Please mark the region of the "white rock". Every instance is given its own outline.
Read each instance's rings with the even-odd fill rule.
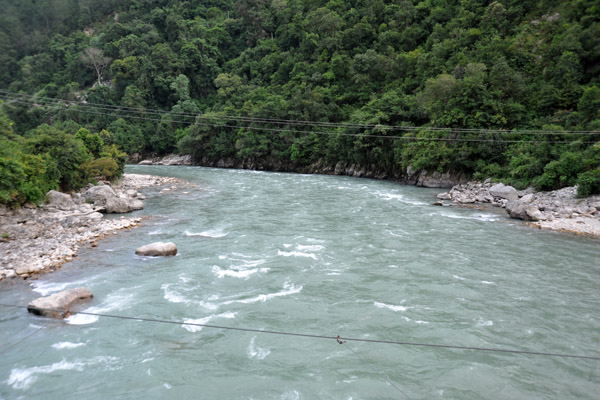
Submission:
[[[175,256],[177,253],[177,247],[175,243],[169,242],[156,242],[138,248],[135,252],[137,255],[148,256]]]
[[[56,191],[50,190],[46,195],[46,201],[49,206],[62,210],[70,210],[74,208],[75,204],[72,199],[70,195]]]
[[[64,318],[69,312],[71,308],[86,300],[90,300],[93,296],[89,289],[82,287],[63,291],[52,295],[51,296],[39,298],[29,303],[28,307],[28,311],[34,314],[39,315],[56,318]]]

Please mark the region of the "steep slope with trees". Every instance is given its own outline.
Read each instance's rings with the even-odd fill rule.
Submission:
[[[390,176],[402,176],[404,170],[452,171],[478,177],[492,176],[522,188],[532,184],[541,190],[579,184],[580,195],[600,192],[600,8],[595,1],[431,0],[420,1],[260,0],[165,1],[149,0],[57,0],[44,2],[0,0],[4,12],[0,19],[0,86],[6,115],[14,122],[15,135],[35,135],[39,124],[77,124],[93,132],[109,131],[114,143],[129,154],[163,154],[176,151],[190,154],[203,163],[297,170],[316,165],[354,164]]]

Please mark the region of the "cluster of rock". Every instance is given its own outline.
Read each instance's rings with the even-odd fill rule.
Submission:
[[[273,157],[239,159],[232,157],[214,159],[203,157],[195,161],[188,155],[179,155],[171,154],[166,156],[142,160],[138,165],[197,165],[221,168],[234,168],[254,170],[265,170],[281,172],[293,172],[313,174],[340,175],[376,179],[386,179],[398,181],[422,187],[439,188],[450,188],[458,182],[468,182],[468,177],[464,174],[451,171],[443,173],[437,171],[415,170],[409,166],[404,170],[396,168],[386,169],[374,164],[363,164],[340,161],[334,164],[321,158],[308,166],[301,166],[291,161],[286,161]]]
[[[169,166],[180,165],[185,165],[189,166],[193,165],[192,158],[190,155],[184,155],[170,154],[170,155],[158,158],[148,159],[143,160],[138,163],[140,165],[165,165]]]
[[[54,271],[75,257],[80,247],[90,243],[93,247],[99,239],[119,230],[134,227],[141,223],[141,218],[135,218],[105,219],[103,213],[119,213],[142,209],[144,196],[137,191],[139,188],[181,182],[178,179],[134,174],[125,174],[117,186],[105,184],[89,187],[79,193],[69,194],[52,191],[47,194],[47,203],[40,207],[30,204],[16,211],[0,205],[0,280],[13,277],[26,278],[39,273]]]
[[[80,247],[89,243],[93,245],[99,239],[118,230],[137,226],[142,218],[126,218],[107,220],[89,204],[83,203],[72,208],[64,210],[56,207],[56,202],[50,206],[38,207],[13,210],[0,207],[0,231],[2,235],[0,242],[0,280],[13,277],[27,278],[41,272],[52,272],[75,257]]]
[[[90,290],[84,287],[80,287],[61,291],[49,296],[37,298],[29,303],[27,307],[28,311],[36,315],[53,318],[64,318],[68,316],[72,313],[80,312],[81,308],[92,300],[93,296]],[[139,255],[156,257],[159,256],[175,256],[177,253],[177,246],[173,243],[156,242],[138,248],[135,253]]]
[[[450,191],[438,194],[438,205],[444,205],[443,201],[448,200],[460,204],[490,204],[494,206],[504,208],[511,218],[532,222],[536,226],[549,229],[600,236],[600,196],[593,196],[583,199],[576,198],[576,187],[569,187],[549,192],[534,192],[531,188],[521,191],[501,183],[493,183],[489,179],[483,182],[474,181],[463,184],[455,185]]]
[[[124,191],[119,190],[115,191],[110,185],[99,185],[97,186],[92,186],[81,195],[77,196],[80,202],[82,196],[86,203],[92,203],[97,208],[107,213],[125,213],[137,210],[143,209],[144,205],[143,200],[146,198],[134,189],[128,189]],[[69,196],[58,192],[53,192],[65,196]]]

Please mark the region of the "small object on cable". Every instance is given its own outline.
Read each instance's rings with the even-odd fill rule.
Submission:
[[[340,344],[344,344],[346,341],[341,340],[341,338],[338,334],[337,338],[337,342]]]

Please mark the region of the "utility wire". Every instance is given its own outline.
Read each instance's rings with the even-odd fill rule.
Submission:
[[[7,352],[36,333],[42,329],[46,327],[46,324],[43,325],[38,327],[33,331],[19,340],[6,347],[6,348],[1,351],[0,350],[0,355],[1,355]]]
[[[234,327],[206,324],[184,322],[153,318],[134,317],[117,315],[79,311],[69,313],[73,314],[77,314],[137,321],[159,323],[191,326],[247,332],[263,333],[269,334],[332,340],[338,340],[373,343],[403,345],[410,346],[465,350],[506,353],[568,358],[583,359],[587,359],[600,361],[600,356],[578,355],[561,353],[541,352],[479,347],[450,345],[435,344],[401,341],[341,337],[280,331],[254,329],[250,328]],[[68,312],[67,310],[43,308],[34,307],[36,310],[45,311],[62,312],[60,313]],[[0,303],[0,306],[26,309],[29,307],[9,304]]]
[[[253,130],[253,131],[283,133],[287,131],[291,133],[311,134],[363,138],[373,138],[440,142],[465,142],[488,143],[536,143],[563,144],[569,142],[553,140],[551,141],[538,139],[524,140],[484,139],[437,137],[404,136],[394,135],[382,135],[325,131],[303,130],[294,130],[287,128],[275,128],[251,126],[243,126],[200,122],[196,120],[195,122],[163,118],[153,118],[125,113],[120,114],[94,111],[88,109],[84,110],[71,110],[70,107],[67,111],[81,112],[82,113],[134,119],[157,122],[167,122],[191,125],[207,126],[219,128]],[[26,100],[12,100],[16,103],[31,105],[36,103]],[[593,144],[598,143],[595,141],[577,141],[581,144]],[[600,132],[594,132],[590,131],[585,135],[600,134]],[[538,133],[541,134],[556,134],[552,131],[546,131],[549,133]],[[212,117],[208,119],[219,119],[219,117]],[[426,127],[422,127],[423,130],[430,130]],[[451,128],[443,128],[447,130],[451,130]],[[509,134],[509,131],[502,132]],[[172,115],[168,113],[165,115]]]
[[[45,105],[52,104],[56,105],[88,107],[114,111],[143,114],[160,115],[168,114],[172,116],[227,120],[250,122],[295,125],[330,127],[375,129],[384,130],[417,131],[422,130],[441,131],[500,134],[535,134],[562,135],[566,134],[583,135],[600,135],[600,131],[572,130],[559,130],[555,131],[545,130],[518,130],[471,128],[427,127],[401,126],[381,124],[360,124],[325,122],[301,120],[263,118],[236,116],[217,114],[175,113],[162,110],[112,105],[60,99],[34,95],[21,94],[0,89],[0,93],[6,98],[13,100],[19,99],[28,101],[33,105],[41,103]]]
[[[539,134],[557,135],[562,134],[585,135],[600,135],[600,131],[567,131],[563,130],[559,131],[535,130],[497,130],[470,128],[451,128],[429,127],[399,126],[351,124],[289,120],[281,120],[209,114],[176,113],[157,110],[115,106],[83,102],[75,102],[64,100],[41,97],[45,103],[40,104],[39,97],[27,95],[7,94],[6,96],[14,102],[23,104],[34,105],[49,105],[51,104],[63,106],[68,108],[72,106],[79,107],[84,107],[112,111],[125,112],[127,115],[118,115],[125,117],[134,112],[140,114],[147,114],[160,116],[165,114],[175,117],[192,117],[212,120],[216,119],[218,120],[227,119],[236,121],[283,124],[295,124],[311,126],[322,126],[366,128],[385,130],[393,130],[416,131],[420,130],[437,131],[442,131],[446,133],[457,133],[461,132],[482,133],[507,134]],[[182,121],[167,121],[170,122],[184,122]],[[390,136],[381,136],[383,137],[390,138]],[[0,93],[5,92],[0,89]]]

